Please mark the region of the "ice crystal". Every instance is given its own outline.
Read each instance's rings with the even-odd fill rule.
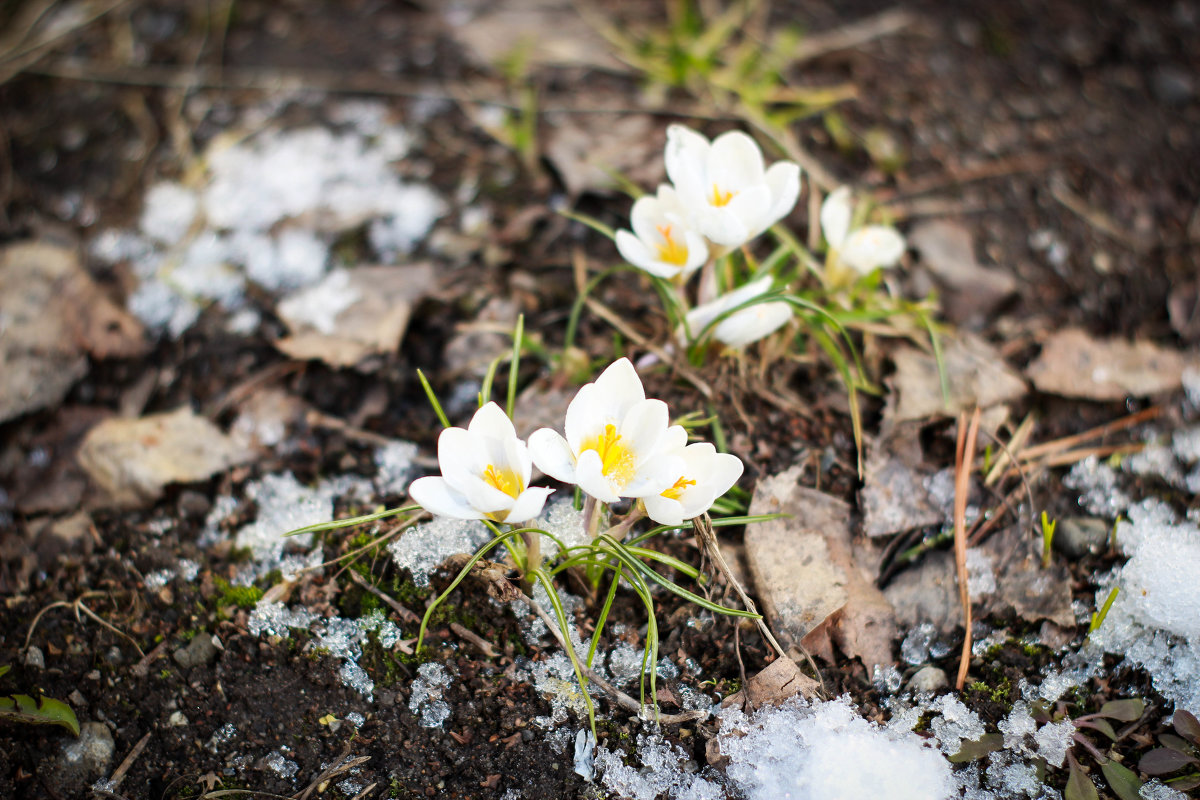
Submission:
[[[451,708],[443,698],[444,691],[451,684],[451,678],[445,667],[437,663],[430,662],[419,666],[418,676],[412,683],[408,707],[414,714],[418,714],[421,726],[429,728],[440,727],[451,714]]]

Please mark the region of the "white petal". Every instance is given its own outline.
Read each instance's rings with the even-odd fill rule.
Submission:
[[[704,136],[685,126],[674,124],[668,127],[666,147],[664,153],[664,159],[667,175],[677,189],[682,188],[681,184],[703,177],[703,172],[711,145]]]
[[[648,244],[656,240],[657,227],[665,222],[663,211],[659,200],[654,196],[643,196],[636,201],[631,210],[631,225],[634,235],[643,242]]]
[[[707,245],[702,237],[697,233],[689,229],[685,229],[685,241],[688,248],[688,257],[682,269],[685,275],[689,275],[704,264],[708,259],[709,254]]]
[[[629,263],[653,275],[667,279],[673,278],[679,271],[679,267],[667,264],[659,260],[644,243],[632,234],[624,230],[618,230],[615,239],[618,250],[623,258]]]
[[[765,181],[771,192],[772,199],[770,208],[766,215],[767,222],[764,228],[769,227],[790,213],[796,204],[801,186],[799,166],[792,162],[778,162],[768,169],[765,176]]]
[[[453,490],[443,478],[430,476],[417,479],[409,486],[409,496],[413,501],[432,514],[459,519],[481,519],[485,516],[470,504],[463,495]]]
[[[564,483],[574,483],[576,470],[573,454],[567,442],[561,435],[549,428],[542,428],[531,434],[528,443],[528,448],[534,464],[544,473]]]
[[[554,490],[550,488],[540,487],[532,487],[525,490],[516,500],[502,521],[509,523],[518,523],[527,521],[539,515],[543,508],[547,498]]]
[[[786,302],[768,302],[752,306],[732,314],[717,324],[713,331],[714,338],[732,348],[740,348],[752,343],[774,332],[789,322],[793,315],[792,307]]]
[[[683,512],[683,505],[677,500],[659,495],[655,495],[642,498],[648,516],[655,522],[661,525],[681,525],[684,519]]]
[[[895,229],[885,226],[874,225],[861,228],[853,232],[839,251],[838,256],[841,262],[862,274],[868,274],[877,268],[894,266],[904,254],[906,247],[905,239]]]
[[[658,449],[660,452],[669,453],[683,450],[687,444],[687,431],[680,425],[673,425],[668,428],[663,436],[660,440]]]
[[[706,204],[693,212],[692,221],[694,229],[714,243],[729,248],[735,248],[746,242],[750,237],[750,231],[740,217],[731,211],[729,206],[717,208]]]
[[[566,440],[572,453],[578,452],[584,440],[595,435],[597,430],[602,430],[607,412],[607,404],[593,382],[581,387],[569,404],[565,415],[564,432]]]
[[[594,384],[597,401],[606,412],[604,416],[621,420],[632,406],[645,399],[645,392],[639,376],[629,359],[622,357],[607,367],[596,380]]]
[[[770,190],[765,183],[745,189],[733,198],[725,208],[725,212],[734,215],[740,220],[746,231],[746,240],[752,238],[762,232],[768,226],[767,217],[772,201]]]
[[[512,422],[502,408],[492,400],[477,410],[467,428],[470,433],[498,439],[516,438],[516,432]]]
[[[483,513],[490,515],[510,509],[516,499],[478,476],[470,477],[462,486],[451,486],[456,490],[461,491],[469,504]]]
[[[603,473],[603,466],[599,454],[594,450],[588,450],[580,454],[576,466],[576,481],[581,490],[600,501],[607,503],[614,503],[620,499],[620,495],[615,492],[609,480]]]
[[[740,191],[764,182],[764,163],[761,150],[751,137],[740,131],[730,131],[719,136],[713,141],[707,157],[708,179],[722,191]]]
[[[643,463],[639,464],[636,475],[620,492],[622,497],[642,498],[659,494],[672,486],[685,469],[685,462],[679,453],[659,452]]]
[[[831,249],[839,250],[845,241],[848,233],[853,213],[853,205],[850,187],[842,186],[837,189],[826,198],[821,207],[820,216],[821,230]]]
[[[681,219],[686,216],[686,210],[673,186],[667,184],[660,184],[655,195],[659,202],[659,210],[669,222],[674,218]]]
[[[655,399],[646,399],[634,405],[621,421],[618,432],[621,438],[621,443],[633,451],[634,455],[639,461],[649,456],[658,449],[660,439],[666,434],[669,418],[669,410],[665,402]]]
[[[438,459],[443,478],[460,492],[464,492],[467,484],[486,469],[490,455],[481,439],[462,428],[453,427],[444,429],[440,434],[438,441]]]

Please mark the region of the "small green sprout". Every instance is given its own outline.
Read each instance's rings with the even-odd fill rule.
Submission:
[[[1105,601],[1100,610],[1092,615],[1091,621],[1088,632],[1089,635],[1098,629],[1103,622],[1116,599],[1119,593],[1119,587],[1114,586],[1110,591]]]
[[[1050,520],[1045,510],[1043,510],[1040,517],[1043,544],[1042,561],[1043,568],[1049,568],[1051,564],[1052,552],[1052,544],[1057,524],[1057,520]]]

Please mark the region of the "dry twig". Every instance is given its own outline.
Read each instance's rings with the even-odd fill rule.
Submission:
[[[964,686],[970,660],[972,639],[972,616],[966,563],[967,545],[965,514],[970,486],[970,474],[980,421],[980,410],[977,406],[968,425],[965,411],[959,416],[956,458],[954,507],[954,528],[955,556],[960,599],[964,614],[964,641],[956,683],[956,687],[960,692]]]

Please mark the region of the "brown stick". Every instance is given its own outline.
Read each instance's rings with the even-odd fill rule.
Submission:
[[[970,476],[980,420],[980,409],[976,406],[968,427],[966,412],[959,416],[956,458],[954,513],[955,556],[960,599],[964,614],[964,641],[956,683],[956,688],[961,691],[965,683],[970,660],[972,639],[972,616],[966,564],[967,545],[965,515],[970,485]]]

